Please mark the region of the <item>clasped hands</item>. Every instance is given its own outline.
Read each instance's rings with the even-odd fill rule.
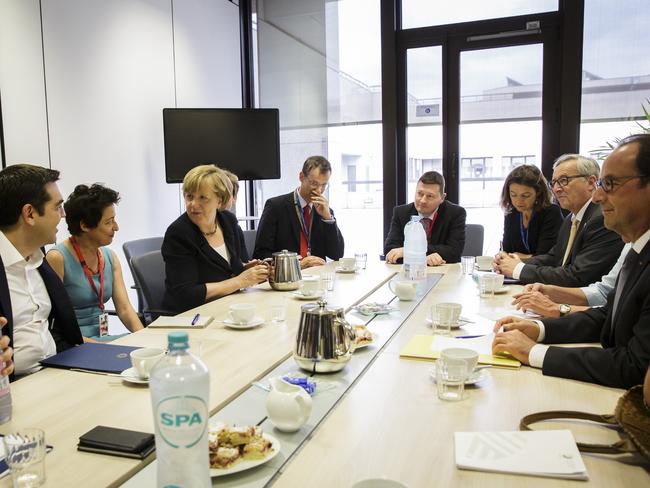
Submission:
[[[529,365],[529,354],[531,349],[535,345],[540,332],[539,327],[534,321],[524,320],[518,317],[508,316],[497,321],[494,327],[495,337],[492,346],[492,353],[502,353],[507,352],[523,364]]]
[[[493,263],[493,269],[503,275],[507,277],[512,277],[515,267],[522,261],[518,255],[514,253],[508,253],[501,251],[495,257]]]
[[[404,247],[398,248],[393,248],[386,254],[385,259],[387,263],[392,264],[396,264],[398,260],[403,258],[404,254]],[[426,256],[426,262],[427,266],[437,266],[442,265],[447,263],[438,253],[433,253]]]

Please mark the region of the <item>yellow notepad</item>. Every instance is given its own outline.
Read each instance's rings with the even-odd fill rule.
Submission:
[[[431,348],[434,337],[430,335],[415,335],[403,349],[400,353],[400,357],[409,359],[424,360],[437,360],[440,356],[440,350],[435,351]],[[482,354],[479,350],[479,357],[478,362],[481,364],[489,364],[497,367],[512,368],[519,368],[521,364],[517,359],[498,356],[490,354]],[[466,347],[470,344],[464,339],[459,339],[455,341],[465,341],[454,345],[457,347]]]

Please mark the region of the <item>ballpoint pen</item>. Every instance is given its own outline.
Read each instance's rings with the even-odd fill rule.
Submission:
[[[467,339],[483,337],[486,335],[484,334],[482,335],[472,335],[458,336],[454,337],[457,339]]]
[[[197,313],[192,320],[191,323],[192,326],[196,325],[200,318],[200,314],[198,313]]]

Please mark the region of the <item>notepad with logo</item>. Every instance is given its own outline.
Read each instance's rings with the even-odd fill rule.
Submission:
[[[446,348],[454,347],[469,348],[477,351],[479,355],[478,362],[482,364],[489,364],[497,367],[512,368],[519,368],[521,363],[514,358],[495,355],[491,354],[491,346],[492,340],[489,336],[485,336],[474,339],[456,339],[448,337],[425,335],[415,335],[403,349],[400,353],[400,357],[405,358],[423,360],[437,360],[440,356],[440,351]]]
[[[572,434],[569,430],[542,430],[538,431],[482,432],[458,432],[454,433],[455,445],[455,458],[457,467],[461,469],[517,474],[565,479],[588,480],[588,474]]]
[[[160,316],[150,324],[147,326],[150,328],[204,328],[213,321],[213,317],[201,315],[198,319],[194,320],[195,316]]]
[[[119,373],[131,367],[130,353],[134,350],[139,349],[138,347],[116,345],[108,343],[86,343],[73,347],[39,362],[44,366],[71,369],[76,369],[99,372],[112,373]]]

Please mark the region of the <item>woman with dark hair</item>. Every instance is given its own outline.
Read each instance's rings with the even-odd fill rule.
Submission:
[[[534,255],[546,253],[555,243],[558,230],[562,222],[563,218],[560,208],[555,204],[551,203],[551,194],[544,176],[536,166],[530,165],[520,165],[512,170],[504,182],[500,203],[505,213],[502,248],[504,252],[517,254],[521,258],[526,258]]]
[[[112,298],[119,318],[126,327],[132,332],[143,328],[141,321],[130,303],[122,275],[121,267],[117,255],[107,247],[112,243],[114,235],[119,229],[115,216],[115,206],[119,200],[119,194],[113,190],[98,184],[90,186],[78,185],[70,195],[64,205],[66,222],[71,236],[51,249],[47,255],[48,262],[61,279],[73,305],[82,334],[86,342],[113,340],[116,336],[109,336],[107,315],[104,309],[105,303]]]

